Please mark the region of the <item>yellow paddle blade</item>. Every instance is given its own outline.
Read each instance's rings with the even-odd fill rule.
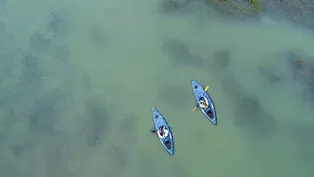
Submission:
[[[209,87],[210,86],[206,86],[204,90],[207,91],[208,91]]]
[[[195,106],[192,111],[194,112],[197,108],[196,106]]]

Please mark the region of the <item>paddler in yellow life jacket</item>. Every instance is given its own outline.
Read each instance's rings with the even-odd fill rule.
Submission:
[[[199,106],[204,109],[207,109],[209,107],[208,100],[204,97],[202,97],[204,96],[200,97],[199,101],[197,102],[199,102]]]

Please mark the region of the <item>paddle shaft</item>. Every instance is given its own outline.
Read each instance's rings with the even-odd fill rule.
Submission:
[[[156,130],[151,130],[151,133],[156,133],[158,131]],[[171,125],[170,127],[169,125],[169,129],[172,129]]]

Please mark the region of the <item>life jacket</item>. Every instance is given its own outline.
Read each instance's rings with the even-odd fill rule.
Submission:
[[[199,101],[199,104],[202,108],[207,109],[209,106],[208,100],[204,97],[203,96],[204,99]]]

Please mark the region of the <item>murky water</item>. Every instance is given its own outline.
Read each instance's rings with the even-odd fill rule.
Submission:
[[[312,177],[314,160],[314,121],[313,117],[314,97],[314,37],[313,32],[283,21],[279,22],[266,17],[258,21],[230,21],[199,2],[180,9],[165,7],[160,0],[144,0],[124,1],[118,0],[96,1],[67,0],[69,1],[0,1],[0,140],[0,176],[7,177],[87,177],[139,177],[165,176],[170,177],[213,177]],[[192,77],[210,87],[209,93],[215,102],[219,121],[218,126],[214,126],[198,112],[191,112],[195,103],[189,82]],[[148,132],[152,127],[151,109],[156,106],[172,126],[175,140],[175,156],[169,156],[162,148],[156,137]]]

